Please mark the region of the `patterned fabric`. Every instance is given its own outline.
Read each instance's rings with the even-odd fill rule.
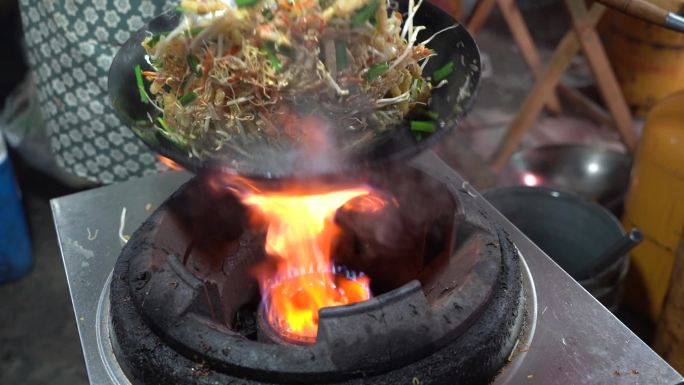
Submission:
[[[120,45],[126,41],[132,32],[142,27],[146,21],[178,2],[173,0],[19,0],[26,39],[29,61],[37,79],[38,95],[52,149],[59,166],[76,175],[99,183],[112,183],[156,172],[164,168],[147,148],[115,115],[107,94],[107,75],[112,60]]]

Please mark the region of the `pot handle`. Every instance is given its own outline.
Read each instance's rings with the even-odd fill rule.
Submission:
[[[684,32],[684,17],[655,5],[645,0],[598,0],[598,2],[604,5],[615,9],[621,12],[648,22],[668,28],[680,32]]]

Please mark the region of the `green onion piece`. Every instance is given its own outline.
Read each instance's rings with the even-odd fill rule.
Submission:
[[[197,93],[191,91],[184,95],[179,99],[179,103],[183,106],[186,106],[191,103],[197,99],[198,95]]]
[[[416,132],[429,133],[433,133],[437,130],[437,126],[434,122],[428,121],[418,121],[412,120],[410,123],[410,127],[412,131]]]
[[[202,75],[202,69],[200,65],[200,61],[198,57],[190,53],[187,57],[187,62],[190,69],[197,77],[201,77]]]
[[[252,6],[256,5],[259,1],[260,0],[236,0],[236,5],[239,7],[245,7]]]
[[[343,70],[349,67],[349,63],[346,43],[341,41],[336,40],[335,43],[336,65],[338,70]]]
[[[431,111],[428,111],[424,112],[424,114],[425,116],[434,120],[438,120],[439,119],[439,115],[437,112]]]
[[[282,63],[278,58],[276,55],[275,47],[274,43],[268,43],[262,45],[262,51],[266,53],[268,59],[271,65],[276,71],[280,71],[282,67]]]
[[[161,131],[165,138],[169,140],[178,147],[182,149],[187,148],[188,144],[186,139],[176,131],[173,127],[169,126],[167,122],[161,117],[159,117],[156,119],[159,125],[158,127]]]
[[[154,34],[146,40],[146,45],[153,49],[160,40],[162,35],[160,34]]]
[[[443,80],[449,76],[454,70],[454,65],[453,61],[451,61],[445,65],[437,70],[433,73],[433,79],[437,82],[439,82]]]
[[[185,76],[181,82],[180,86],[177,88],[180,90],[185,90],[187,85],[189,81],[189,78]]]
[[[157,121],[160,125],[162,130],[166,132],[171,132],[173,131],[162,117],[158,117],[157,120]]]
[[[192,12],[188,9],[181,7],[183,6],[177,5],[175,9],[178,13],[189,13]]]
[[[271,20],[274,18],[274,15],[271,9],[267,8],[262,11],[262,15],[268,20],[270,21]]]
[[[141,102],[146,103],[148,103],[148,96],[145,87],[142,74],[142,70],[140,65],[136,65],[135,70],[135,74],[137,85],[139,91],[140,97]]]
[[[362,8],[352,17],[352,27],[358,27],[362,25],[373,17],[379,5],[378,0],[374,0]]]
[[[203,27],[195,27],[184,31],[184,34],[188,37],[192,37],[196,36],[206,28]]]
[[[368,69],[367,77],[368,81],[372,81],[379,77],[389,70],[389,66],[390,67],[388,63],[384,63],[372,67]]]

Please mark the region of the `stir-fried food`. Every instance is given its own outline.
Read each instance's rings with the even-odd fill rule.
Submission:
[[[136,76],[143,100],[154,105],[161,113],[155,122],[159,130],[171,140],[200,158],[211,156],[208,152],[229,149],[239,153],[251,142],[258,141],[277,147],[295,144],[303,140],[311,124],[302,124],[302,119],[312,115],[321,117],[332,124],[336,137],[343,138],[349,132],[351,140],[340,140],[341,146],[351,146],[391,128],[417,109],[427,111],[431,90],[454,69],[445,67],[434,73],[433,80],[423,76],[424,65],[435,53],[426,46],[432,38],[418,43],[418,34],[426,27],[414,25],[413,18],[423,0],[411,1],[405,18],[398,12],[388,12],[389,0],[380,0],[182,0],[178,8],[183,15],[177,28],[167,33],[150,35],[142,42],[154,71],[144,71],[136,67]],[[416,132],[428,133],[435,130],[435,123],[424,119],[410,124]]]

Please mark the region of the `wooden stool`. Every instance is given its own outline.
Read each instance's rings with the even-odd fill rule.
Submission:
[[[635,149],[638,139],[631,115],[614,73],[595,29],[596,25],[605,11],[605,7],[595,2],[589,10],[583,0],[564,0],[572,20],[573,29],[565,35],[557,47],[547,67],[543,71],[539,54],[515,0],[480,0],[467,24],[468,30],[474,34],[480,29],[497,4],[525,61],[536,80],[535,84],[496,150],[490,162],[492,169],[498,173],[504,168],[525,134],[545,106],[553,113],[561,113],[561,106],[555,94],[556,88],[574,103],[579,105],[599,122],[616,127],[630,152]],[[570,65],[573,58],[582,49],[589,62],[604,100],[609,109],[610,114],[605,111],[576,90],[560,84],[561,78]],[[451,12],[459,21],[462,10],[460,0],[433,0],[434,3]]]
[[[596,25],[605,11],[605,7],[595,2],[589,10],[583,0],[564,0],[570,14],[574,28],[565,35],[556,49],[546,69],[540,73],[534,86],[507,131],[490,161],[491,167],[498,172],[504,168],[525,134],[539,114],[546,103],[553,107],[554,94],[563,74],[569,68],[572,58],[582,49],[591,67],[605,103],[608,107],[614,123],[628,149],[633,152],[637,144],[638,138],[630,112],[595,28]],[[525,25],[513,0],[483,0],[474,13],[469,25],[477,29],[484,21],[495,3],[499,4],[506,19],[519,19],[512,24],[518,29],[516,41],[533,72],[535,64],[539,60],[534,47],[526,27],[521,31],[520,25]],[[602,109],[590,102],[578,92],[564,87],[564,90],[602,116]]]
[[[489,16],[495,5],[498,5],[503,16],[510,30],[516,44],[520,50],[524,60],[529,68],[535,79],[539,79],[542,73],[542,66],[540,56],[520,11],[515,0],[482,0],[477,5],[472,15],[467,23],[467,28],[471,34],[476,34]],[[551,94],[546,104],[550,112],[557,114],[561,112],[561,105],[555,94]]]

